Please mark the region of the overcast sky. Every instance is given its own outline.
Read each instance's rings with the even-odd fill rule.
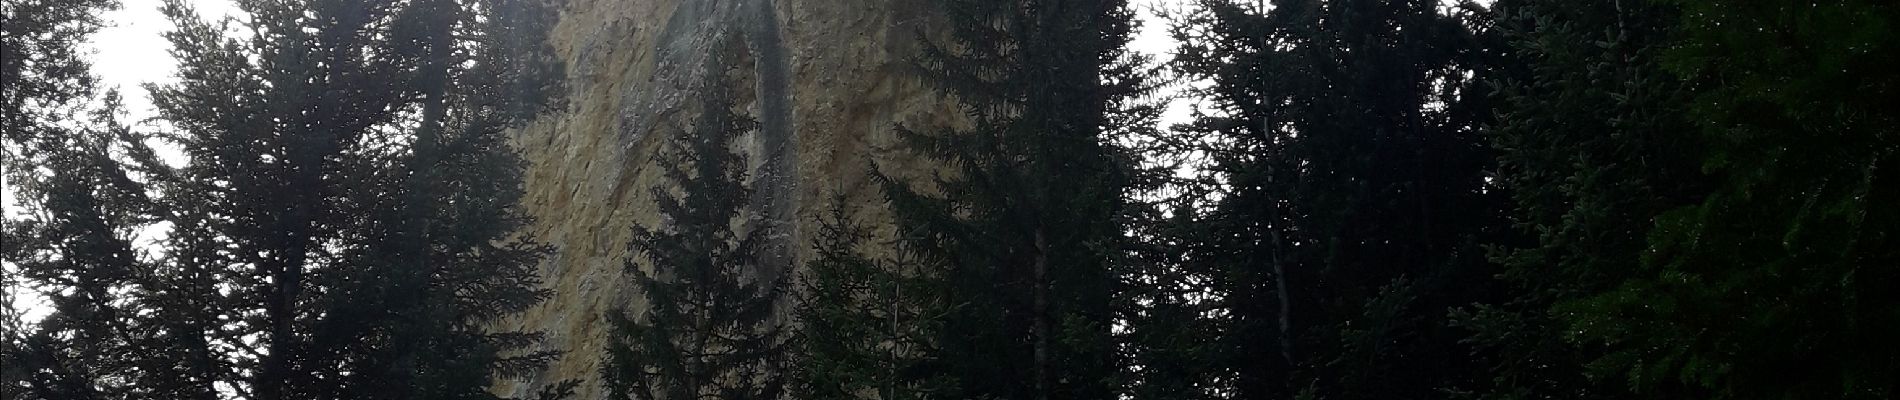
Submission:
[[[158,0],[121,0],[121,8],[107,13],[103,16],[109,26],[94,35],[92,40],[93,60],[93,72],[109,87],[119,87],[134,120],[141,120],[152,115],[149,99],[141,84],[149,82],[170,82],[176,65],[169,53],[170,46],[161,35],[172,26],[158,10],[162,2]],[[238,12],[228,0],[195,0],[195,6],[202,17],[215,19]]]
[[[141,85],[150,82],[170,82],[176,65],[168,53],[170,46],[160,34],[171,28],[169,23],[158,10],[161,0],[121,0],[122,8],[103,15],[109,26],[93,36],[94,72],[110,87],[117,87],[121,90],[134,121],[153,116],[149,99]],[[1184,0],[1134,0],[1141,8],[1145,26],[1130,45],[1137,50],[1160,57],[1172,47],[1172,42],[1166,35],[1164,23],[1149,14],[1150,5],[1168,5],[1179,4]],[[194,4],[201,16],[212,19],[221,18],[238,12],[229,0],[194,0]],[[1176,111],[1172,116],[1185,114]]]

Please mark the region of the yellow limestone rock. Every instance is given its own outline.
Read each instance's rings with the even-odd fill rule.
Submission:
[[[893,126],[934,126],[958,120],[954,107],[909,72],[908,60],[918,52],[917,35],[936,23],[932,3],[922,0],[565,0],[550,38],[568,67],[566,110],[544,116],[514,134],[514,142],[528,162],[522,206],[537,220],[523,233],[557,248],[540,267],[554,297],[506,325],[545,332],[543,348],[567,352],[544,372],[524,381],[503,383],[494,389],[501,394],[524,395],[548,383],[569,379],[584,379],[577,399],[602,399],[598,372],[603,363],[609,325],[603,315],[621,306],[636,310],[644,306],[621,269],[631,257],[626,246],[633,223],[659,223],[649,189],[661,182],[654,154],[668,135],[677,135],[692,119],[696,95],[717,78],[733,86],[741,108],[760,122],[760,129],[739,145],[754,163],[755,211],[762,219],[779,221],[773,235],[782,252],[761,273],[776,274],[795,267],[810,250],[807,235],[834,193],[842,193],[862,221],[888,221],[879,193],[865,173],[872,161],[900,176],[914,176],[925,164],[894,151]],[[706,59],[720,51],[727,65],[707,66]]]

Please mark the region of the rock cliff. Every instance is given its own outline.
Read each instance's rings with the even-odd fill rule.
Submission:
[[[711,84],[730,84],[743,107],[761,126],[740,144],[752,162],[757,214],[777,222],[773,235],[781,250],[761,273],[784,273],[809,251],[805,231],[834,194],[842,194],[859,217],[872,222],[886,219],[877,191],[864,174],[872,161],[901,175],[921,167],[919,162],[885,156],[894,144],[891,128],[897,124],[924,126],[950,122],[956,113],[940,96],[908,72],[906,60],[918,51],[917,35],[935,23],[925,0],[566,0],[550,37],[568,67],[567,110],[543,117],[515,134],[515,143],[529,162],[522,204],[537,221],[526,233],[558,249],[542,265],[545,280],[556,296],[510,324],[546,332],[544,347],[568,352],[537,378],[498,386],[498,392],[521,395],[545,383],[569,379],[584,379],[578,399],[602,398],[596,373],[602,364],[608,324],[602,315],[618,307],[642,307],[621,270],[630,256],[626,245],[632,224],[659,222],[648,189],[661,182],[654,152],[692,118],[694,96]],[[719,66],[706,62],[715,54],[724,55]]]

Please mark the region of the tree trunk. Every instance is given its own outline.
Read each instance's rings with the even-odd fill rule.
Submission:
[[[1268,226],[1265,227],[1269,233],[1271,242],[1270,261],[1279,307],[1278,319],[1280,354],[1290,369],[1295,363],[1293,355],[1291,316],[1291,303],[1287,275],[1283,264],[1284,242],[1281,232],[1283,222],[1280,218],[1279,209],[1279,202],[1277,198],[1269,197],[1266,203]],[[1262,112],[1261,139],[1265,147],[1273,148],[1272,125],[1267,116],[1266,101],[1261,102]],[[1268,187],[1273,188],[1276,174],[1273,162],[1270,158],[1266,163]]]
[[[285,398],[284,387],[293,374],[290,361],[297,346],[296,333],[294,327],[296,321],[294,308],[301,291],[303,271],[307,256],[313,199],[300,199],[284,225],[290,230],[275,250],[281,252],[279,259],[267,272],[273,283],[266,305],[267,320],[270,327],[268,344],[262,371],[254,380],[259,399],[274,400]],[[300,187],[315,188],[317,168],[304,168]],[[308,161],[301,164],[322,164],[315,161]]]
[[[1049,300],[1048,263],[1049,249],[1043,229],[1039,227],[1036,231],[1034,237],[1037,253],[1034,269],[1033,293],[1034,301],[1033,320],[1034,352],[1034,363],[1033,368],[1036,400],[1048,400],[1050,396],[1049,377],[1049,353],[1051,329]]]
[[[408,181],[405,186],[409,191],[407,210],[411,232],[412,273],[425,277],[429,275],[431,252],[429,244],[432,218],[430,203],[435,195],[432,189],[435,165],[439,157],[438,147],[446,113],[446,99],[453,51],[453,25],[459,19],[458,6],[449,1],[435,4],[438,19],[429,31],[427,58],[419,72],[422,92],[422,117],[411,149],[412,155]],[[421,286],[426,288],[427,282],[409,282]]]

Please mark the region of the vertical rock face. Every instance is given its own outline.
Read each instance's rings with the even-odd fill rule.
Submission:
[[[547,333],[546,348],[566,351],[566,355],[537,377],[496,388],[503,393],[524,394],[544,384],[567,379],[585,379],[578,399],[601,399],[599,378],[609,326],[603,315],[620,307],[636,310],[644,306],[621,269],[632,256],[625,248],[633,223],[659,224],[649,189],[661,182],[655,153],[669,135],[678,135],[692,119],[696,95],[715,83],[730,85],[743,107],[761,127],[739,144],[753,164],[754,212],[770,225],[778,253],[766,260],[760,274],[790,273],[809,250],[805,232],[834,195],[841,195],[865,221],[887,220],[878,192],[864,174],[872,162],[903,176],[923,162],[889,157],[894,125],[933,126],[955,120],[955,108],[908,72],[907,60],[918,51],[918,33],[929,31],[932,4],[922,0],[567,0],[550,40],[568,65],[567,110],[544,117],[516,133],[515,143],[529,162],[522,204],[537,221],[525,234],[557,247],[541,268],[555,296],[511,324]]]

